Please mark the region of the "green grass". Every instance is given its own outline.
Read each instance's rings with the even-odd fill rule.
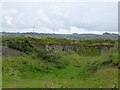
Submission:
[[[105,88],[110,88],[116,83],[118,84],[118,54],[117,41],[109,40],[98,39],[96,40],[90,40],[78,41],[65,39],[47,38],[43,39],[39,39],[28,37],[17,37],[13,38],[3,38],[2,43],[3,41],[3,46],[13,48],[21,51],[23,53],[22,54],[15,56],[11,56],[3,57],[2,66],[2,76],[3,74],[2,83],[2,87],[7,88],[47,88],[98,88],[102,87]],[[81,50],[78,52],[71,51],[69,52],[59,51],[53,52],[55,51],[46,51],[43,47],[42,49],[38,46],[42,44],[42,45],[47,44],[65,44],[69,45],[69,44],[81,46]],[[100,53],[101,49],[96,49],[95,47],[99,48],[103,48],[104,52]],[[107,47],[111,47],[111,49],[110,50],[104,50]]]
[[[2,87],[2,57],[0,55],[0,90]]]
[[[101,87],[106,88],[111,88],[114,83],[116,82],[118,86],[118,70],[116,66],[115,66],[118,61],[117,56],[118,58],[117,49],[114,48],[99,56],[80,56],[76,53],[72,52],[71,53],[67,52],[59,52],[56,54],[60,56],[60,58],[57,58],[62,64],[66,63],[64,68],[60,68],[55,67],[55,63],[56,65],[59,63],[53,62],[47,62],[43,60],[40,58],[35,58],[34,54],[28,55],[24,54],[20,56],[17,56],[5,57],[3,61],[3,87],[7,87],[22,88],[47,88],[45,87],[52,88],[97,88]],[[103,62],[109,60],[109,56],[112,55],[112,63],[106,65],[102,65]]]

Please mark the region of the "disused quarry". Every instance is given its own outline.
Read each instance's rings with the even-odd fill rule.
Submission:
[[[8,88],[12,87],[17,88],[26,88],[24,87],[31,88],[101,88],[99,87],[105,88],[118,87],[118,69],[119,65],[118,60],[118,41],[107,39],[85,40],[71,40],[65,39],[47,38],[41,39],[29,37],[16,37],[12,38],[8,37],[6,37],[2,39],[3,51],[3,56],[4,58],[2,67],[3,73],[3,87]]]

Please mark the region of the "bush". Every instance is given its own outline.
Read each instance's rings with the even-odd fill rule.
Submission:
[[[43,49],[37,49],[37,54],[36,52],[37,58],[39,58],[45,61],[45,62],[49,62],[54,64],[55,67],[60,68],[64,68],[67,64],[68,66],[68,61],[63,59],[62,60],[62,55],[61,54],[56,52],[57,53],[53,52],[49,52]]]
[[[27,53],[33,52],[35,48],[34,47],[30,41],[26,39],[18,38],[13,38],[10,40],[3,41],[3,45],[5,46],[5,41],[7,43],[7,47],[19,50],[24,52]]]
[[[44,49],[36,49],[36,54],[37,58],[40,58],[47,62],[52,62],[53,63],[58,59],[60,58],[58,54],[57,56],[54,52],[49,52]]]
[[[49,57],[50,59],[48,52],[46,50],[42,49],[36,49],[36,57],[46,61],[48,61]]]

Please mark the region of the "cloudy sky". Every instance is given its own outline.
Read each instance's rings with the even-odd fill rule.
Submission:
[[[35,32],[44,33],[62,33],[66,34],[77,33],[100,33],[106,32],[117,33],[118,31],[118,3],[116,2],[2,2],[0,6],[0,18],[1,16],[0,28],[2,31],[11,32],[32,32],[33,30],[33,26]]]

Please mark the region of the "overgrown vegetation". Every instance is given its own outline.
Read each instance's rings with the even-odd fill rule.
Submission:
[[[73,41],[62,39],[50,39],[52,38],[44,39],[37,39],[29,37],[18,37],[16,38],[3,38],[3,45],[12,48],[22,51],[22,55],[13,56],[3,57],[3,64],[2,68],[3,72],[3,87],[32,88],[46,87],[49,88],[87,88],[101,88],[99,87],[107,88],[111,88],[116,82],[118,88],[118,81],[117,83],[118,77],[118,52],[117,41],[109,40],[94,40],[88,41],[90,40],[83,41],[79,41],[71,40]],[[68,44],[72,44],[83,45],[81,46],[85,48],[82,48],[81,52],[77,52],[71,51],[67,52],[63,51],[48,51],[43,48],[39,48],[38,45],[41,44],[46,44],[50,43],[55,44],[61,44],[62,42]],[[88,46],[95,45],[97,44],[95,43],[101,43],[98,45],[103,45],[101,44],[108,43],[113,44],[113,47],[103,53],[99,52],[98,49],[91,47],[91,48]],[[11,43],[12,40],[12,45]]]
[[[25,37],[4,37],[3,39],[2,37],[2,42],[4,46],[7,40],[7,42],[13,41],[17,42],[15,41],[29,41],[33,44],[68,44],[81,45],[85,45],[83,46],[90,44],[101,43],[99,44],[106,43],[110,43],[114,44],[118,41],[116,40],[106,39],[102,39],[88,40],[71,40],[67,39],[53,38],[39,38]]]

